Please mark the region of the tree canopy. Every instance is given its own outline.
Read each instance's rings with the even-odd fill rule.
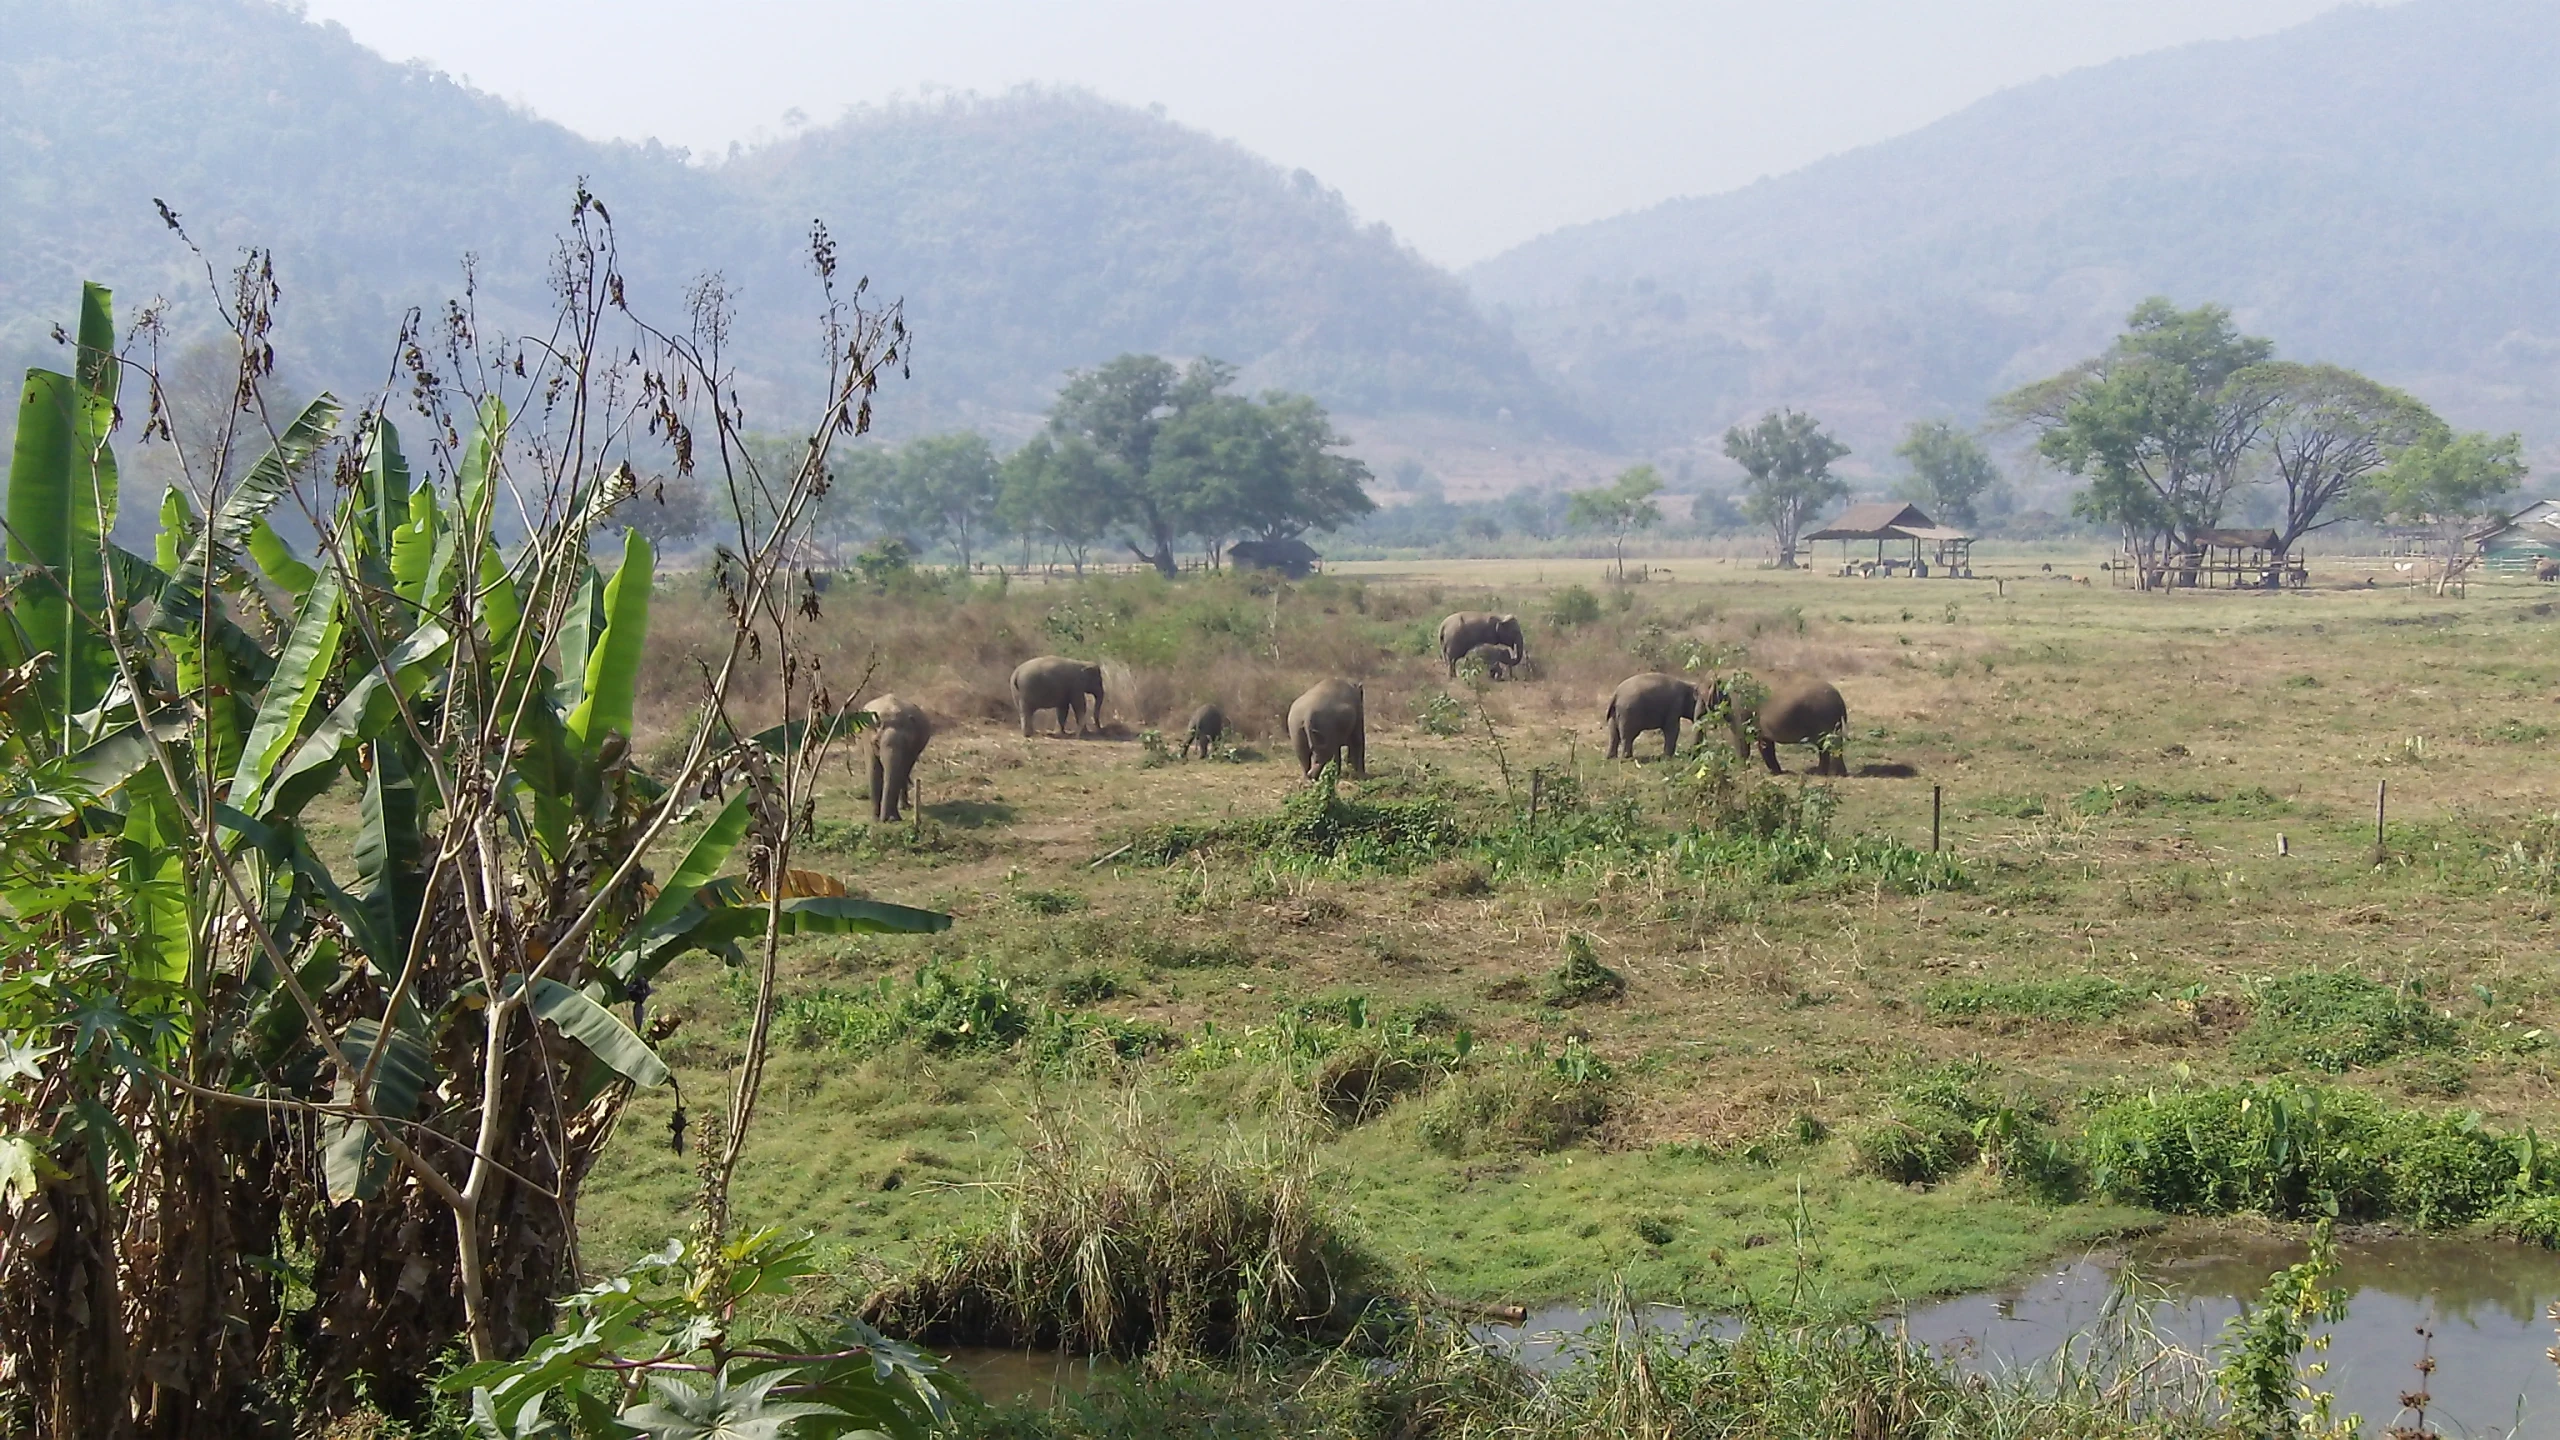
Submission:
[[[1925,504],[1934,519],[1960,528],[1978,524],[1977,501],[2000,483],[1999,471],[1990,456],[1972,435],[1942,420],[1912,422],[1894,453],[1911,467],[1909,497]]]
[[[1848,447],[1829,434],[1813,416],[1789,408],[1766,412],[1753,427],[1730,427],[1724,437],[1724,452],[1746,470],[1744,511],[1754,520],[1771,527],[1781,569],[1794,569],[1804,521],[1847,494],[1847,486],[1829,471],[1831,463],[1849,454]]]
[[[1665,487],[1652,465],[1638,464],[1621,473],[1611,485],[1571,493],[1567,519],[1575,528],[1602,531],[1611,535],[1616,571],[1621,578],[1625,576],[1624,545],[1630,532],[1651,528],[1661,520],[1661,510],[1653,498]]]

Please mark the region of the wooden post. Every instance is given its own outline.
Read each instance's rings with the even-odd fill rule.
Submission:
[[[1931,849],[1933,853],[1941,850],[1942,785],[1932,784],[1932,840]]]
[[[2278,832],[2276,836],[2276,854],[2280,858],[2289,856],[2289,848],[2287,836],[2282,832]]]
[[[2378,780],[2374,814],[2374,860],[2377,865],[2385,862],[2385,824],[2387,800],[2387,779]]]
[[[1543,771],[1539,768],[1533,768],[1530,777],[1530,798],[1529,817],[1530,825],[1534,828],[1538,815],[1542,794]]]

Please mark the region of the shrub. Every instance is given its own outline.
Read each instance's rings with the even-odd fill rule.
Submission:
[[[1417,709],[1417,723],[1426,733],[1443,737],[1452,737],[1465,733],[1468,718],[1465,707],[1444,691],[1434,691],[1424,698]]]
[[[2332,1073],[2378,1064],[2408,1052],[2448,1048],[2459,1040],[2462,1025],[2409,993],[2345,972],[2309,972],[2269,982],[2258,994],[2254,1021],[2234,1040],[2233,1054],[2241,1063],[2260,1070],[2310,1069]]]
[[[1558,969],[1551,973],[1544,995],[1547,1004],[1560,1009],[1567,1009],[1590,1003],[1620,998],[1627,988],[1622,974],[1600,963],[1590,938],[1578,933],[1569,933],[1565,940],[1565,959]]]
[[[1459,1072],[1437,1088],[1426,1101],[1417,1122],[1417,1132],[1427,1148],[1451,1157],[1506,1150],[1552,1152],[1577,1142],[1604,1122],[1610,1111],[1615,1078],[1609,1066],[1578,1042],[1571,1042],[1551,1058],[1538,1051],[1509,1055],[1498,1065]]]
[[[2504,1237],[2550,1249],[2560,1249],[2560,1196],[2511,1196],[2501,1201],[2490,1214],[2489,1223],[2492,1231]]]
[[[1551,595],[1545,618],[1557,628],[1577,628],[1598,622],[1602,617],[1602,607],[1598,596],[1582,584],[1571,584]]]
[[[2378,1102],[2357,1092],[2280,1081],[2145,1096],[2109,1107],[2091,1119],[2082,1140],[2082,1153],[2096,1190],[2112,1198],[2172,1213],[2211,1215],[2250,1212],[2288,1219],[2329,1212],[2351,1220],[2387,1211],[2394,1190],[2387,1165],[2385,1112]]]
[[[865,1299],[862,1317],[892,1333],[915,1341],[1133,1356],[1149,1352],[1225,1355],[1272,1341],[1319,1336],[1348,1318],[1355,1298],[1375,1290],[1376,1265],[1346,1239],[1318,1198],[1304,1145],[1234,1146],[1220,1153],[1180,1152],[1131,1109],[1107,1130],[1085,1133],[1039,1116],[1020,1169],[1006,1188],[1005,1219],[983,1230],[941,1241],[915,1267]]]
[[[1047,916],[1063,915],[1084,909],[1086,903],[1082,897],[1071,892],[1037,889],[1025,889],[1014,893],[1014,902],[1022,908],[1035,914]]]

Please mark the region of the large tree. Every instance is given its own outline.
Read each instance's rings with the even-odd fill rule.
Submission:
[[[946,542],[954,548],[964,574],[972,567],[975,547],[994,518],[1001,492],[998,461],[984,437],[972,432],[957,432],[914,439],[897,452],[894,483],[897,505],[906,522],[901,530],[920,543]]]
[[[2440,562],[2434,585],[2439,596],[2456,586],[2478,558],[2471,537],[2507,518],[2502,502],[2515,491],[2529,472],[2523,460],[2521,438],[2517,434],[2455,433],[2439,427],[2402,451],[2359,495],[2357,510],[2367,518],[2423,528],[2432,532]]]
[[[1060,440],[1042,432],[1004,461],[1000,474],[999,520],[1015,533],[1042,538],[1057,550],[1063,550],[1080,577],[1095,545],[1107,534],[1113,522],[1097,500],[1108,488],[1101,472],[1107,461],[1090,442],[1078,436]]]
[[[1928,504],[1932,517],[1952,526],[1969,527],[1978,523],[1976,501],[1999,484],[1999,469],[1974,436],[1944,421],[1912,421],[1894,453],[1912,468],[1906,492],[1909,498]]]
[[[1663,489],[1663,483],[1652,465],[1638,464],[1621,473],[1611,485],[1571,493],[1567,521],[1576,528],[1601,531],[1611,535],[1616,573],[1621,580],[1625,579],[1624,545],[1631,532],[1650,528],[1661,520],[1661,510],[1653,497]]]
[[[2119,527],[2148,587],[2164,572],[2168,552],[2195,550],[2199,532],[2218,527],[2229,494],[2245,477],[2247,461],[2275,396],[2265,390],[2230,383],[2242,371],[2271,359],[2272,342],[2238,333],[2226,308],[2210,304],[2183,311],[2156,296],[2135,307],[2123,332],[2105,354],[1995,401],[2002,418],[2037,430],[2040,455],[2091,485],[2073,502],[2076,513]]]
[[[1745,510],[1753,519],[1771,527],[1780,569],[1794,569],[1804,521],[1848,493],[1845,484],[1829,472],[1832,462],[1849,454],[1849,448],[1825,431],[1811,415],[1789,409],[1768,411],[1754,426],[1729,428],[1724,437],[1724,452],[1745,469]]]
[[[2307,534],[2347,518],[2356,494],[2408,449],[2444,432],[2444,424],[2427,406],[2403,392],[2338,366],[2270,362],[2249,367],[2233,377],[2230,388],[2251,397],[2236,408],[2256,408],[2264,396],[2261,446],[2284,494],[2283,520],[2277,532],[2279,559]]]
[[[1186,536],[1201,539],[1213,564],[1226,539],[1243,533],[1278,539],[1336,526],[1376,508],[1364,487],[1371,474],[1359,460],[1334,452],[1345,443],[1322,408],[1306,396],[1268,391],[1258,400],[1227,393],[1234,367],[1203,358],[1180,370],[1156,356],[1124,356],[1096,370],[1072,375],[1051,412],[1049,431],[1015,460],[1016,512],[1040,508],[1031,498],[1064,487],[1083,490],[1094,513],[1121,530],[1130,551],[1168,575],[1178,573],[1175,544]]]

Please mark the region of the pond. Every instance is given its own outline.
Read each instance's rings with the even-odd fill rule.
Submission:
[[[2366,1433],[2379,1434],[2395,1423],[2402,1393],[2417,1388],[2423,1328],[2433,1331],[2430,1424],[2447,1436],[2515,1436],[2522,1440],[2560,1440],[2560,1375],[2546,1351],[2559,1339],[2544,1309],[2560,1298],[2560,1253],[2494,1242],[2375,1236],[2341,1242],[2338,1285],[2352,1294],[2349,1318],[2332,1329],[2325,1386],[2337,1397],[2337,1412],[2362,1414]],[[2012,1285],[1914,1306],[1901,1319],[1911,1338],[1972,1369],[2004,1373],[2047,1366],[2061,1346],[2096,1327],[2128,1270],[2160,1291],[2150,1322],[2163,1337],[2193,1352],[2210,1348],[2245,1298],[2254,1298],[2273,1271],[2304,1257],[2299,1240],[2205,1232],[2159,1237],[2052,1267]],[[1479,1336],[1537,1369],[1559,1368],[1583,1345],[1580,1333],[1600,1322],[1601,1312],[1588,1306],[1562,1305],[1534,1310],[1523,1327],[1479,1327]],[[1645,1325],[1673,1332],[1734,1333],[1732,1319],[1649,1305],[1640,1311]]]

